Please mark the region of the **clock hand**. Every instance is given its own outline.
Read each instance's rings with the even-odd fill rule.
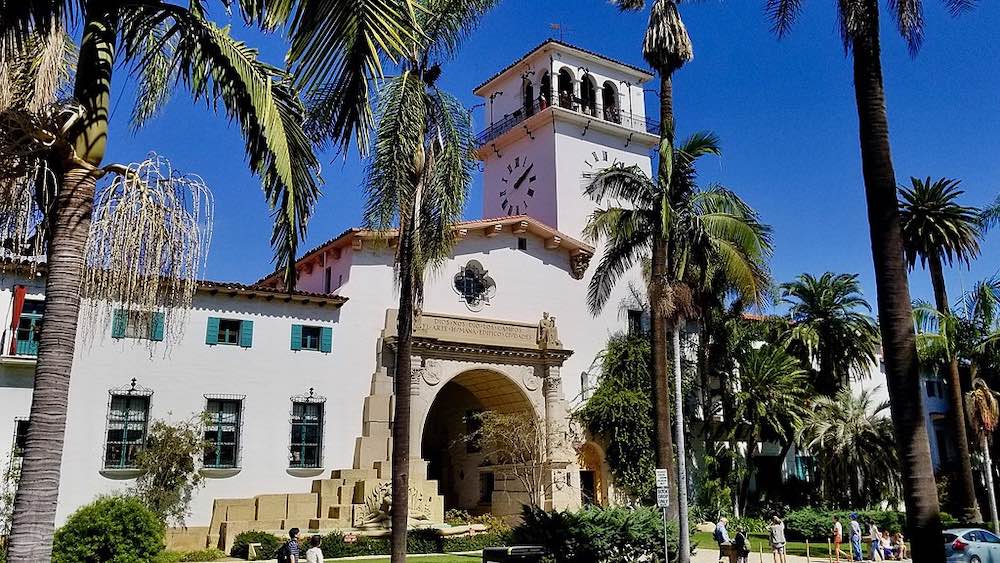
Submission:
[[[513,187],[514,190],[517,190],[527,177],[534,165],[533,162],[517,180],[514,184]]]

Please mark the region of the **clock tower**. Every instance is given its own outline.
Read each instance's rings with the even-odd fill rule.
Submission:
[[[658,124],[646,118],[642,85],[654,77],[647,71],[562,42],[550,39],[476,88],[474,93],[484,99],[488,125],[478,138],[478,156],[484,163],[483,218],[528,215],[572,237],[582,238],[582,230],[595,205],[583,192],[586,174],[614,164],[637,165],[649,175],[651,171],[650,151],[659,143]]]

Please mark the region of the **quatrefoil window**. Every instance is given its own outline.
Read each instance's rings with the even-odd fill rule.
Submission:
[[[479,262],[471,259],[454,277],[454,289],[464,302],[469,310],[476,312],[481,310],[486,306],[490,304],[490,300],[495,296],[496,288],[495,282]]]

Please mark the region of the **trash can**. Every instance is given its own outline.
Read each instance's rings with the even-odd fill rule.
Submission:
[[[548,552],[544,547],[538,546],[513,546],[511,547],[493,547],[484,549],[482,563],[539,563]]]

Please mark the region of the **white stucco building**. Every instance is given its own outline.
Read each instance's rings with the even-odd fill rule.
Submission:
[[[196,494],[188,523],[213,542],[229,523],[230,536],[245,521],[276,528],[349,526],[360,518],[356,508],[388,475],[396,305],[392,240],[354,227],[305,253],[297,262],[299,281],[296,293],[283,292],[275,275],[250,285],[203,282],[186,318],[151,312],[96,321],[78,344],[71,386],[57,521],[98,495],[128,486],[136,476],[130,462],[143,443],[150,420],[182,420],[207,411],[212,421],[205,433],[211,445],[203,460],[208,484]],[[587,311],[586,295],[596,249],[582,240],[581,231],[595,204],[582,194],[584,174],[619,161],[650,173],[650,151],[658,142],[657,126],[644,116],[643,83],[653,77],[647,71],[550,39],[475,89],[486,102],[489,125],[479,138],[483,166],[484,218],[454,225],[457,243],[449,260],[427,280],[422,318],[415,329],[412,442],[418,482],[432,512],[442,508],[512,513],[511,484],[498,482],[488,458],[470,448],[455,448],[454,440],[470,423],[470,414],[484,410],[533,412],[545,424],[549,503],[562,508],[607,497],[608,481],[598,446],[566,443],[566,404],[576,401],[607,336],[628,327],[616,304],[625,296],[628,280],[623,280],[605,311],[595,318]],[[0,460],[14,459],[30,411],[37,326],[44,322],[43,280],[11,267],[0,283],[0,436]]]

